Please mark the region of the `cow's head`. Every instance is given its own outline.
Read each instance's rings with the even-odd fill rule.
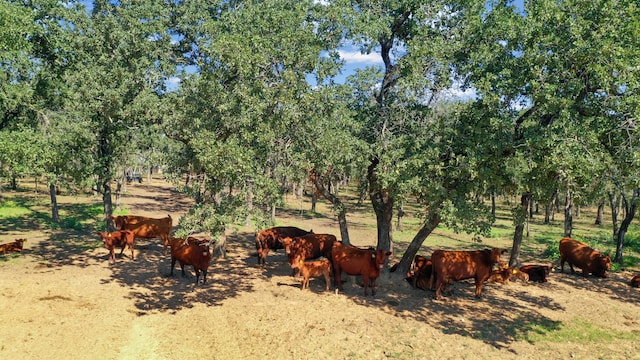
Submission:
[[[377,268],[381,269],[383,268],[386,261],[386,259],[391,253],[381,249],[370,252],[372,260],[375,262]]]
[[[599,254],[597,259],[599,267],[600,268],[598,272],[600,276],[604,278],[608,276],[606,276],[606,271],[610,271],[611,269],[611,260],[609,255],[607,255]]]
[[[291,237],[285,237],[281,239],[281,242],[285,250],[286,255],[287,254],[290,254],[290,245],[292,244],[293,240]]]

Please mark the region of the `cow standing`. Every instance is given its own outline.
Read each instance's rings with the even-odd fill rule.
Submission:
[[[437,250],[433,252],[431,259],[433,264],[432,281],[435,279],[436,294],[436,299],[442,299],[442,290],[452,282],[472,278],[474,278],[476,287],[475,294],[477,298],[481,297],[483,284],[491,275],[494,265],[500,264],[500,256],[507,251],[497,248],[471,251],[453,251]]]
[[[294,274],[298,268],[301,261],[314,259],[323,256],[329,260],[331,257],[332,249],[335,244],[338,243],[336,236],[329,234],[312,234],[314,233],[294,238],[289,237],[285,237],[282,242],[285,248],[285,253],[287,254],[289,263],[292,268]]]
[[[212,256],[208,241],[190,237],[186,239],[178,238],[170,238],[169,241],[171,252],[171,267],[170,276],[173,276],[173,272],[177,260],[180,264],[183,278],[186,274],[184,268],[185,265],[192,265],[196,274],[196,286],[199,282],[200,273],[202,272],[203,276],[203,284],[205,284],[208,269]]]
[[[258,264],[265,264],[269,250],[285,249],[281,239],[286,237],[290,237],[292,238],[302,236],[313,233],[313,231],[308,231],[292,226],[282,226],[280,227],[274,227],[257,232],[255,236],[255,243],[258,259]]]
[[[123,216],[116,216],[112,218],[117,229],[122,230],[131,230],[134,234],[135,238],[159,238],[162,240],[165,254],[168,252],[169,240],[172,229],[172,219],[170,215],[164,218],[150,218],[141,216],[129,215],[125,215]]]
[[[302,281],[301,290],[308,289],[309,287],[309,281],[310,277],[315,277],[323,275],[325,279],[325,291],[330,291],[330,280],[331,264],[329,260],[325,259],[324,260],[308,261],[300,260],[298,266],[301,275],[303,279]]]
[[[342,291],[341,272],[343,271],[349,275],[361,275],[363,280],[364,288],[364,295],[368,296],[368,287],[370,286],[374,296],[376,292],[376,279],[378,278],[387,258],[391,253],[383,250],[361,249],[354,246],[339,243],[334,245],[331,256],[334,273],[334,280],[335,286]]]
[[[131,259],[134,260],[134,247],[135,237],[133,232],[126,230],[121,231],[107,232],[108,231],[97,232],[97,235],[101,237],[104,245],[109,251],[109,264],[115,264],[115,247],[121,247],[120,257],[122,255],[126,246],[128,246],[131,251]]]
[[[610,271],[611,267],[611,260],[608,255],[604,255],[585,244],[571,238],[561,238],[559,246],[561,261],[561,270],[563,273],[565,261],[569,263],[572,275],[574,272],[574,265],[582,270],[583,274],[585,277],[591,274],[598,277],[607,278],[606,271]]]

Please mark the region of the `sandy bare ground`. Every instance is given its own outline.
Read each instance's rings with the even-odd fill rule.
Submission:
[[[283,253],[270,254],[266,267],[257,267],[252,232],[243,232],[229,236],[226,258],[213,260],[206,286],[195,287],[193,270],[188,268],[188,278],[168,277],[171,261],[163,253],[159,240],[139,240],[134,262],[126,254],[113,266],[108,266],[106,249],[97,246],[98,237],[91,232],[35,231],[17,226],[0,230],[0,241],[5,242],[24,235],[29,238],[23,255],[0,258],[0,323],[0,359],[335,359],[505,359],[640,359],[640,290],[626,285],[631,273],[613,274],[608,280],[553,273],[546,284],[487,284],[482,300],[473,298],[473,285],[468,282],[456,283],[453,295],[440,301],[433,300],[433,293],[413,289],[405,282],[391,282],[388,277],[379,280],[377,297],[364,297],[362,287],[349,282],[342,293],[324,292],[323,278],[311,280],[311,291],[301,291],[299,281],[291,276]],[[190,202],[161,184],[131,186],[122,203],[133,213],[160,217],[171,213],[175,224]],[[562,332],[572,328],[573,323],[580,329],[592,326],[591,335],[558,341],[543,332]],[[308,228],[323,228],[313,219],[303,219]]]

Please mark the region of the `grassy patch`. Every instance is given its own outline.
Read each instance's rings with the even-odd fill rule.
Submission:
[[[541,342],[546,342],[563,343],[568,342],[587,345],[588,344],[614,341],[623,339],[628,340],[632,340],[637,338],[637,334],[609,329],[603,328],[601,324],[595,325],[581,318],[575,318],[558,326],[552,322],[542,322],[534,324],[523,334],[519,336],[521,340],[525,340],[532,343]]]

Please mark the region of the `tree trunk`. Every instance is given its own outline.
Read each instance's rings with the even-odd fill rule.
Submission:
[[[312,191],[311,206],[311,212],[315,213],[316,211],[316,205],[318,196],[318,192],[316,189],[315,183],[312,187]]]
[[[49,186],[49,191],[51,200],[52,212],[52,221],[55,223],[60,223],[59,210],[57,202],[56,184],[52,183]]]
[[[635,215],[637,208],[637,201],[640,189],[636,187],[633,191],[632,197],[630,201],[624,201],[625,209],[625,217],[621,223],[620,228],[617,234],[616,241],[616,253],[613,261],[619,263],[621,266],[623,263],[623,253],[624,238],[629,227]]]
[[[617,238],[618,230],[618,213],[620,205],[620,197],[616,197],[613,192],[609,192],[608,197],[609,195],[609,199],[611,210],[612,215],[613,237],[615,239]]]
[[[596,219],[595,221],[595,225],[601,225],[603,224],[604,210],[605,206],[605,202],[603,199],[599,204],[598,206]]]
[[[418,251],[427,237],[437,228],[441,220],[439,210],[440,205],[436,205],[433,207],[429,207],[429,209],[438,209],[436,210],[429,210],[427,220],[422,227],[414,237],[408,246],[395,272],[400,276],[404,277],[408,272]],[[431,257],[430,253],[427,257]]]
[[[573,214],[573,198],[568,185],[567,189],[565,201],[565,208],[564,213],[565,217],[564,224],[564,237],[571,237],[572,232]]]
[[[497,218],[496,217],[496,197],[495,192],[493,189],[491,192],[491,214],[493,219]]]
[[[402,228],[402,219],[405,213],[404,214],[403,208],[403,204],[401,204],[398,209],[397,215],[396,230],[397,231],[403,231]]]
[[[254,207],[253,200],[253,194],[252,185],[250,182],[247,186],[247,208],[248,212],[245,221],[245,225],[247,226],[251,226],[253,207]]]
[[[324,186],[324,185],[315,171],[311,169],[310,178],[312,182],[313,182],[318,193],[324,197],[332,204],[333,208],[336,213],[338,220],[340,229],[341,237],[342,242],[347,245],[350,245],[350,241],[348,231],[348,227],[346,217],[346,207],[338,197],[333,194],[327,189]]]
[[[511,253],[509,262],[509,266],[514,267],[518,267],[519,261],[519,257],[521,250],[521,246],[523,238],[523,234],[527,217],[528,207],[532,197],[530,193],[522,193],[521,200],[521,204],[520,208],[516,210],[517,212],[515,215],[516,223]]]
[[[388,191],[382,187],[378,180],[377,174],[379,162],[378,158],[373,158],[368,168],[367,175],[369,186],[369,194],[376,217],[377,229],[377,249],[382,249],[388,251],[393,252],[392,245],[392,225],[394,200]]]
[[[107,227],[107,231],[114,231],[115,227],[112,221],[111,222],[111,217],[113,214],[112,193],[109,180],[104,179],[102,186],[102,191],[104,214]]]

